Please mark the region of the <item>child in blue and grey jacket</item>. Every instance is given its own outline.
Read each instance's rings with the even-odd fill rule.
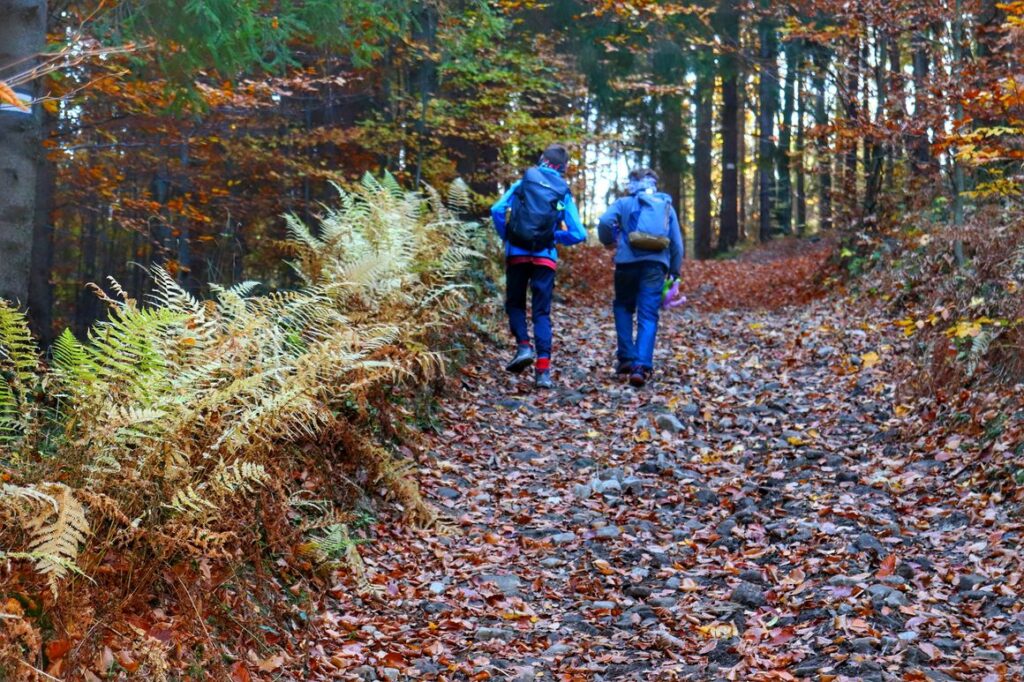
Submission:
[[[617,199],[599,220],[598,235],[602,244],[615,250],[614,298],[613,309],[618,342],[616,374],[629,375],[629,382],[636,387],[644,386],[651,373],[661,302],[666,276],[679,277],[685,248],[677,215],[668,195],[657,191],[657,174],[652,169],[642,168],[631,171],[629,178],[628,196]],[[657,251],[635,249],[631,245],[627,234],[631,220],[639,209],[638,196],[642,193],[653,194],[668,204],[668,247]],[[636,320],[636,334],[634,338],[634,316]]]
[[[520,373],[536,361],[535,383],[538,388],[552,388],[550,361],[552,346],[551,306],[558,256],[556,245],[573,245],[586,240],[586,232],[573,199],[564,178],[569,162],[569,153],[563,145],[553,144],[544,151],[536,167],[527,170],[523,179],[514,183],[490,209],[495,229],[505,244],[506,266],[506,310],[511,331],[517,343],[515,355],[505,368],[510,372]],[[523,191],[519,191],[524,181],[529,181],[533,186],[542,185],[548,190],[558,188],[558,194],[564,194],[556,207],[553,239],[545,246],[536,249],[524,248],[513,243],[508,221],[517,201],[524,202]],[[526,312],[527,289],[532,295],[532,315],[536,352],[531,345]]]

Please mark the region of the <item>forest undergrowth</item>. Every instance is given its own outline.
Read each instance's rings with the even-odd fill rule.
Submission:
[[[468,204],[467,187],[454,183],[447,202],[431,189],[424,195],[404,191],[389,175],[379,181],[369,176],[323,211],[315,231],[294,217],[287,218],[288,239],[280,244],[298,285],[289,291],[267,291],[257,281],[214,290],[211,300],[195,299],[161,268],[153,267],[154,290],[146,302],[130,299],[115,280],[94,289],[109,311],[82,339],[66,331],[44,357],[32,339],[23,312],[0,303],[0,616],[0,679],[116,679],[128,673],[145,680],[178,679],[191,668],[226,680],[235,661],[228,640],[238,637],[270,649],[302,614],[309,594],[339,566],[355,578],[355,590],[370,590],[359,555],[360,530],[373,521],[377,499],[390,498],[406,523],[444,533],[433,506],[421,497],[414,473],[417,438],[410,424],[428,415],[433,392],[475,341],[473,316],[486,308],[481,275],[481,231],[456,217]]]

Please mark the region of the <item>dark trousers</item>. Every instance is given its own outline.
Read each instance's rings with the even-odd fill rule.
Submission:
[[[528,288],[532,298],[532,316],[537,356],[541,358],[550,357],[552,344],[552,330],[550,316],[555,274],[555,269],[530,263],[507,264],[506,273],[507,292],[506,297],[506,310],[511,331],[517,342],[521,344],[529,343],[530,337],[527,321],[526,301]]]
[[[639,364],[649,370],[653,365],[653,354],[659,318],[662,291],[667,269],[660,262],[640,262],[617,265],[614,276],[614,289],[615,295],[613,310],[618,341],[617,356],[619,362]],[[636,320],[636,334],[634,338],[634,316]]]

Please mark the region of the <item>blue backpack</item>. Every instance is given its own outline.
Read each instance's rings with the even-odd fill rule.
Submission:
[[[533,166],[526,171],[510,203],[511,212],[506,235],[509,243],[532,252],[539,252],[555,246],[555,232],[563,217],[564,211],[563,202],[570,189],[563,179],[553,174],[544,172]]]
[[[644,251],[661,252],[670,246],[670,210],[671,202],[665,195],[645,192],[641,192],[633,196],[634,205],[627,221],[626,230],[626,238],[631,248]]]

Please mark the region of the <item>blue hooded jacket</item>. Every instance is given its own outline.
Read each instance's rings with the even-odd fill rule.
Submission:
[[[520,256],[542,258],[557,262],[557,249],[553,247],[540,251],[532,252],[509,243],[506,236],[506,215],[513,192],[517,189],[521,181],[516,181],[491,208],[491,214],[495,229],[499,236],[505,243],[506,258]],[[557,229],[555,233],[555,240],[557,244],[572,245],[582,242],[586,239],[586,231],[582,224],[577,207],[571,194],[567,193],[563,201],[563,217],[567,230]],[[561,175],[557,170],[544,166],[538,166],[541,171],[559,176]]]
[[[630,214],[635,208],[635,200],[633,194],[617,199],[599,219],[598,236],[601,243],[607,246],[616,245],[615,264],[620,265],[646,261],[660,262],[665,265],[668,274],[678,278],[685,253],[685,248],[677,215],[671,203],[671,196],[657,191],[656,195],[669,203],[670,234],[670,247],[660,252],[632,250],[622,226],[626,224]]]

